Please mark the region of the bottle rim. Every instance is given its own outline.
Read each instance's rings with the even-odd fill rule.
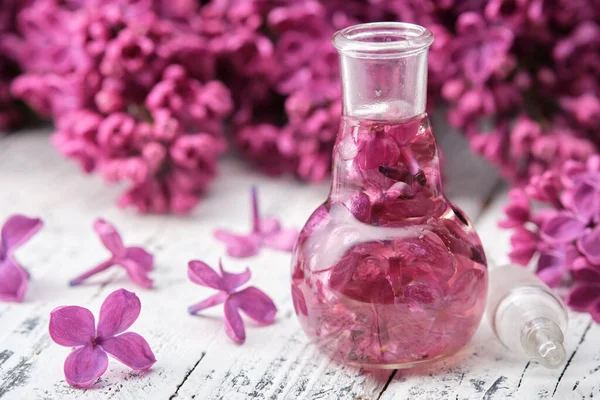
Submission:
[[[420,25],[402,22],[376,22],[350,26],[335,33],[333,37],[332,42],[340,54],[358,58],[370,58],[374,59],[389,58],[401,58],[417,54],[427,50],[434,40],[434,36],[430,30]]]

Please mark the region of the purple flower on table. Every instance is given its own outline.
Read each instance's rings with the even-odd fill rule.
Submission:
[[[24,268],[18,264],[14,257],[14,251],[23,244],[43,226],[42,220],[38,218],[29,218],[25,216],[16,214],[8,218],[4,224],[0,233],[0,301],[5,301],[22,302],[27,286],[28,275]]]
[[[218,290],[216,294],[200,302],[189,307],[188,310],[191,314],[195,314],[204,309],[218,305],[224,304],[225,330],[228,336],[234,341],[241,344],[245,341],[245,329],[243,321],[239,313],[240,310],[257,322],[266,325],[273,323],[277,309],[270,297],[256,287],[250,286],[238,291],[237,289],[249,281],[252,275],[248,268],[243,272],[238,274],[225,272],[221,262],[219,262],[219,274],[205,263],[201,261],[194,260],[189,262],[188,275],[189,279],[196,284]]]
[[[279,221],[274,218],[261,218],[259,214],[257,195],[257,191],[254,187],[251,192],[252,206],[252,231],[246,235],[240,235],[232,233],[223,229],[217,229],[214,234],[215,238],[225,243],[227,247],[227,252],[230,256],[240,258],[252,256],[258,254],[261,247],[267,247],[279,250],[288,251],[292,250],[299,232],[294,229],[283,229]]]
[[[125,269],[131,280],[140,286],[146,288],[151,288],[153,284],[152,280],[147,276],[153,267],[153,256],[144,249],[140,247],[126,247],[123,243],[122,238],[113,225],[102,219],[97,219],[94,224],[94,229],[99,236],[103,244],[112,254],[110,258],[76,278],[70,281],[70,286],[76,286],[82,283],[86,279],[115,265],[120,265]]]
[[[96,329],[94,315],[88,309],[78,306],[64,306],[55,308],[50,314],[49,333],[53,341],[62,346],[75,348],[66,358],[64,366],[64,372],[67,383],[72,386],[83,388],[91,386],[106,370],[108,366],[108,354],[124,364],[135,370],[147,370],[157,361],[146,340],[139,334],[132,332],[125,332],[137,319],[141,310],[141,302],[135,294],[124,289],[120,289],[107,296],[101,307],[98,324]]]

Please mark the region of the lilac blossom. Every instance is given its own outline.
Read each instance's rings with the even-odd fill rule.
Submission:
[[[86,388],[94,384],[97,379],[104,374],[108,366],[108,354],[134,370],[147,370],[155,363],[156,359],[146,340],[140,335],[134,332],[126,332],[139,316],[141,309],[141,302],[135,294],[124,289],[120,289],[108,295],[101,306],[98,324],[96,328],[94,316],[88,309],[78,306],[63,306],[55,308],[50,315],[49,330],[50,336],[54,342],[62,346],[74,348],[67,357],[64,364],[64,372],[67,383],[73,387]]]
[[[28,274],[22,266],[17,261],[14,256],[15,250],[31,238],[43,225],[42,219],[36,218],[30,218],[19,214],[15,214],[8,218],[5,222],[0,232],[0,301],[22,302],[27,288]]]
[[[197,205],[217,172],[217,158],[227,149],[223,134],[223,123],[233,108],[230,90],[215,76],[216,55],[207,42],[181,20],[181,13],[196,8],[191,3],[178,5],[146,1],[132,3],[121,0],[62,3],[51,0],[40,0],[27,5],[18,15],[15,33],[4,36],[1,45],[25,72],[12,83],[11,91],[42,115],[52,118],[57,128],[52,140],[63,156],[76,160],[87,173],[99,173],[109,182],[125,181],[130,185],[117,202],[122,206],[133,206],[143,213],[188,213]]]
[[[148,277],[148,273],[153,269],[153,256],[144,249],[140,247],[126,247],[123,243],[121,236],[117,231],[114,226],[102,219],[97,219],[94,224],[94,229],[100,238],[105,247],[111,252],[111,257],[78,277],[70,281],[70,286],[76,286],[82,284],[86,279],[111,267],[118,265],[124,268],[132,281],[144,288],[151,288],[153,284],[152,280]]]
[[[238,311],[242,311],[249,317],[261,324],[267,325],[273,323],[277,309],[272,300],[263,292],[254,286],[250,286],[240,290],[238,289],[250,280],[252,274],[248,268],[243,272],[238,274],[225,272],[221,262],[219,262],[219,273],[216,272],[203,261],[189,261],[188,276],[191,281],[199,285],[218,290],[217,293],[202,301],[189,307],[190,314],[195,314],[207,308],[222,304],[224,304],[225,326],[226,334],[234,341],[240,344],[244,342],[246,337],[244,323]]]
[[[227,252],[229,256],[242,258],[257,255],[261,247],[267,247],[284,251],[291,251],[296,241],[298,235],[298,231],[293,229],[283,229],[279,221],[274,218],[260,218],[256,187],[251,189],[252,225],[251,232],[246,235],[235,234],[223,229],[216,230],[214,234],[215,238],[225,243],[227,247]]]
[[[589,311],[594,319],[598,320],[598,305],[596,300],[600,295],[599,283],[600,253],[598,223],[600,216],[600,157],[592,156],[585,163],[572,161],[567,163],[561,168],[548,171],[539,179],[532,178],[524,190],[513,190],[510,195],[511,201],[505,209],[507,219],[501,222],[501,226],[514,229],[511,239],[512,249],[510,256],[513,262],[526,266],[534,255],[538,255],[535,267],[538,276],[550,286],[572,283],[573,287],[566,300],[576,311]],[[534,212],[530,205],[530,199],[541,201],[551,206]]]

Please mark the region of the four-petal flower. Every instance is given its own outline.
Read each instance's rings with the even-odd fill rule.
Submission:
[[[125,247],[121,237],[114,227],[114,226],[102,219],[97,219],[94,225],[94,228],[104,245],[112,254],[109,259],[69,282],[72,287],[80,284],[86,279],[115,265],[119,265],[124,268],[131,279],[140,286],[146,288],[151,288],[153,283],[147,274],[153,269],[153,256],[141,247]]]
[[[13,255],[15,250],[24,243],[42,227],[43,223],[39,218],[31,218],[21,215],[14,215],[9,217],[3,226],[0,235],[0,301],[8,301],[21,302],[25,294],[28,276],[27,272],[18,264]]]
[[[88,309],[78,306],[64,306],[54,309],[50,315],[49,332],[53,341],[60,345],[75,348],[65,360],[64,371],[67,383],[72,386],[84,388],[93,384],[106,370],[108,366],[108,358],[107,353],[124,364],[135,370],[145,370],[151,367],[156,361],[155,357],[146,340],[138,334],[133,332],[125,332],[135,321],[140,314],[141,302],[135,294],[124,289],[119,289],[108,296],[101,306],[98,325],[96,329],[94,316]]]
[[[274,218],[260,218],[258,207],[257,192],[255,187],[251,190],[252,206],[252,231],[246,235],[238,235],[222,229],[216,230],[214,234],[215,238],[225,243],[227,247],[227,254],[231,256],[240,258],[252,256],[257,254],[262,246],[268,247],[279,250],[288,251],[292,250],[299,232],[293,229],[282,229],[280,222]]]
[[[202,286],[218,290],[216,294],[200,302],[189,307],[188,311],[193,315],[200,311],[224,303],[225,325],[225,330],[228,336],[237,343],[243,343],[245,339],[245,330],[243,321],[239,313],[240,310],[255,321],[265,325],[273,323],[277,308],[271,299],[263,292],[254,286],[250,286],[238,291],[237,289],[249,281],[252,274],[248,268],[242,273],[237,274],[224,271],[221,262],[219,262],[220,275],[204,262],[194,260],[189,262],[188,275],[191,281]]]

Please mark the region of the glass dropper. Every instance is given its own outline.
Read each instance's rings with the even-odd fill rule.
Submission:
[[[561,299],[537,277],[523,267],[508,264],[496,267],[490,264],[489,281],[489,295],[486,311],[487,317],[494,333],[503,344],[509,349],[536,361],[547,368],[557,368],[566,362],[566,352],[563,343],[568,321],[568,314],[565,306]]]

